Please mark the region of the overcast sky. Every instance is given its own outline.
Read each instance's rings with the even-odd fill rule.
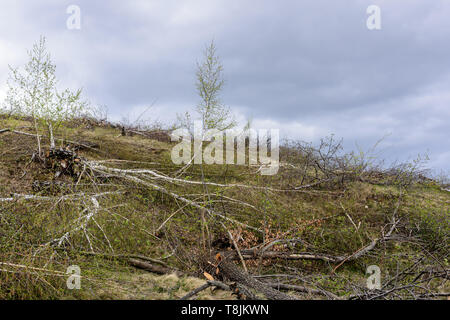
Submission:
[[[204,45],[214,38],[225,69],[226,86],[223,93],[223,100],[242,121],[249,118],[256,128],[280,128],[281,135],[316,142],[322,137],[332,134],[344,138],[347,149],[354,149],[358,145],[366,150],[385,137],[378,149],[388,161],[412,159],[419,153],[428,153],[431,158],[430,167],[450,171],[450,0],[399,0],[379,1],[371,0],[327,1],[316,0],[288,1],[240,0],[178,1],[77,1],[45,0],[35,1],[1,0],[0,8],[0,100],[4,98],[9,65],[20,66],[26,62],[26,52],[41,35],[45,35],[63,87],[83,87],[85,95],[95,104],[108,105],[110,119],[134,118],[156,100],[154,107],[143,117],[150,120],[173,121],[178,113],[192,109],[198,101],[195,90],[195,62],[201,58]],[[368,30],[366,8],[373,3],[381,8],[381,30]],[[81,10],[81,30],[69,30],[66,25],[68,5],[78,5]]]

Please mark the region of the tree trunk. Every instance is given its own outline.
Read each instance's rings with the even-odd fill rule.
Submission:
[[[271,287],[255,279],[248,274],[240,270],[240,268],[233,263],[225,260],[221,260],[218,266],[219,272],[220,273],[227,278],[232,281],[234,281],[245,286],[253,289],[264,294],[264,296],[270,300],[296,300],[296,298],[274,289]]]
[[[36,133],[37,142],[38,146],[38,157],[41,158],[42,154],[41,148],[40,137],[39,133],[38,126],[36,118],[32,119],[34,120],[34,124]]]
[[[55,147],[55,141],[53,133],[53,128],[51,123],[50,122],[48,126],[50,141],[50,147],[51,149],[55,149],[56,145]]]

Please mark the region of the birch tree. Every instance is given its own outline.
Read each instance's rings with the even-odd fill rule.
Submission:
[[[236,124],[234,117],[229,108],[222,103],[221,94],[225,83],[223,75],[223,66],[218,55],[214,41],[212,41],[205,47],[203,61],[197,62],[196,81],[196,87],[200,100],[196,108],[199,117],[202,124],[203,132],[213,129],[221,131],[234,127]],[[179,126],[187,129],[193,134],[193,125],[194,121],[190,113],[186,112],[184,115],[177,115]]]
[[[225,82],[223,76],[223,66],[217,54],[217,50],[214,41],[211,41],[209,45],[205,48],[203,60],[201,63],[197,63],[197,73],[196,71],[197,80],[196,85],[198,93],[201,99],[196,111],[200,114],[204,130],[215,129],[222,131],[234,127],[236,124],[235,120],[229,108],[224,105],[221,100],[220,94],[223,88]]]
[[[46,48],[46,41],[45,37],[41,37],[39,42],[35,43],[30,51],[28,51],[29,60],[25,66],[21,69],[13,68],[10,65],[10,77],[7,84],[9,88],[6,100],[10,107],[18,114],[32,117],[37,139],[39,158],[42,154],[41,139],[39,133],[41,127],[48,133],[50,143],[50,148],[55,148],[55,142],[54,133],[64,122],[79,116],[86,107],[87,103],[81,100],[81,88],[73,92],[68,89],[60,91],[57,89],[56,66],[52,63],[50,55]]]

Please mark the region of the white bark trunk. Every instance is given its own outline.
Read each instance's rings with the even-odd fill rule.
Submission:
[[[51,122],[48,127],[49,131],[50,139],[50,148],[53,149],[55,148],[55,142],[53,134],[53,130]]]

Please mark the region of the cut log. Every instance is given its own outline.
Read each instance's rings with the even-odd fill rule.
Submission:
[[[82,159],[73,151],[68,149],[58,148],[60,149],[53,148],[46,152],[45,157],[45,165],[49,168],[56,169],[56,176],[63,174],[67,174],[71,176],[76,176],[78,172],[77,171],[82,163]]]
[[[274,289],[271,287],[255,279],[251,276],[243,271],[237,266],[232,262],[224,259],[219,262],[217,267],[221,276],[227,279],[243,285],[246,287],[253,289],[263,294],[267,299],[272,300],[296,300],[297,298],[286,294]]]
[[[174,273],[175,274],[180,277],[186,275],[184,272],[174,269],[168,268],[163,266],[150,264],[150,263],[139,260],[138,259],[130,258],[128,261],[129,264],[137,268],[161,275],[170,274]]]

